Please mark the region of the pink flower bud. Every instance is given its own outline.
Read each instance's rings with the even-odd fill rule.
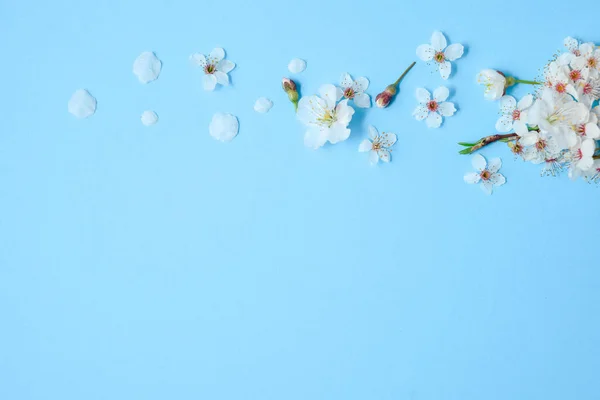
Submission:
[[[376,105],[380,108],[384,108],[388,106],[392,99],[392,95],[389,92],[385,91],[376,96],[376,100],[375,101]]]
[[[288,78],[283,78],[282,81],[282,86],[284,90],[286,93],[290,91],[296,91],[296,85],[294,81]]]

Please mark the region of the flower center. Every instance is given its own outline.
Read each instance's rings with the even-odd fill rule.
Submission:
[[[583,88],[583,93],[587,95],[591,94],[593,90],[593,87],[591,83],[586,83]]]
[[[547,145],[546,141],[542,139],[540,139],[536,142],[535,146],[537,150],[541,150],[540,151],[545,149]]]
[[[591,68],[596,68],[598,64],[598,60],[595,57],[591,57],[587,59],[587,66]]]
[[[513,120],[519,120],[520,118],[521,111],[517,109],[516,109],[512,112],[512,116]]]
[[[581,54],[580,50],[578,49],[576,49],[571,52],[576,56],[580,56]]]
[[[565,93],[567,88],[565,83],[560,82],[555,85],[555,90],[559,93]]]
[[[441,63],[445,61],[445,54],[442,52],[436,52],[434,56],[434,60],[439,63]]]
[[[439,104],[434,100],[432,100],[427,103],[427,107],[430,112],[434,112],[438,110],[439,106]]]
[[[575,82],[575,81],[579,81],[577,80],[581,79],[581,71],[577,70],[572,70],[569,74],[570,79]]]
[[[353,99],[355,95],[355,91],[351,88],[346,88],[344,92],[344,96],[349,99]]]
[[[583,158],[583,154],[581,150],[582,149],[578,149],[575,157],[576,157],[577,160],[581,160]]]
[[[576,126],[576,132],[580,134],[582,136],[586,136],[586,125],[584,124],[580,124]]]
[[[329,127],[336,121],[336,118],[335,111],[331,110],[324,110],[322,116],[318,117],[317,120],[320,124],[325,125]]]
[[[510,147],[512,152],[515,154],[519,155],[523,153],[523,147],[517,140],[517,142],[511,145]]]
[[[486,170],[481,171],[480,176],[482,180],[486,181],[490,179],[491,177],[491,172],[489,170],[485,169]]]
[[[215,71],[216,73],[216,66],[213,64],[207,64],[204,68],[204,69],[205,74],[214,74]]]

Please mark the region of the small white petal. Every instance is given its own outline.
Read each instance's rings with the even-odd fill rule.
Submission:
[[[396,142],[397,140],[397,136],[393,133],[389,133],[385,132],[380,135],[380,141],[381,145],[385,148],[389,148],[393,146]]]
[[[272,108],[273,104],[273,102],[269,99],[265,97],[261,97],[256,100],[256,101],[254,105],[254,110],[257,112],[262,113],[266,113]]]
[[[491,159],[490,159],[487,166],[489,171],[492,173],[496,173],[501,167],[502,163],[500,158],[493,158]]]
[[[224,86],[230,85],[229,84],[229,78],[227,74],[218,70],[214,72],[214,76],[216,77],[218,83]]]
[[[502,113],[507,113],[512,114],[512,112],[516,109],[517,105],[517,103],[516,99],[512,96],[508,95],[505,95],[500,98],[500,109]]]
[[[420,121],[424,120],[428,116],[429,112],[428,108],[424,105],[419,105],[413,112],[413,117],[414,115],[416,119]]]
[[[303,60],[298,58],[293,58],[288,65],[288,69],[291,73],[295,73],[294,74],[303,72],[306,68],[306,61]]]
[[[433,58],[435,54],[435,50],[434,49],[431,45],[427,44],[423,44],[423,45],[418,46],[416,50],[416,54],[421,60],[426,61],[431,61]]]
[[[369,95],[365,93],[359,93],[353,98],[354,104],[358,107],[363,108],[367,108],[371,107],[371,100]]]
[[[490,182],[495,186],[501,186],[506,183],[506,180],[504,176],[498,173],[493,173],[491,177],[490,178]]]
[[[438,111],[441,115],[445,117],[449,117],[453,115],[456,111],[456,109],[453,102],[442,102],[438,107]]]
[[[149,126],[153,125],[158,122],[158,115],[153,111],[147,110],[142,113],[141,118],[142,125]]]
[[[431,100],[431,96],[430,92],[423,88],[417,88],[416,91],[416,98],[419,103],[426,103],[430,101]]]
[[[94,114],[96,110],[97,104],[96,100],[86,89],[80,89],[75,91],[68,103],[68,112],[72,114],[78,118],[86,118]]]
[[[153,52],[143,52],[138,56],[134,62],[133,67],[133,72],[137,77],[140,82],[144,84],[148,83],[157,79],[161,71],[162,64],[160,60],[157,58]]]
[[[231,61],[226,59],[222,59],[217,65],[217,70],[221,71],[225,73],[228,73],[235,68],[235,64]]]
[[[434,100],[439,103],[442,102],[446,101],[449,96],[449,90],[446,86],[441,86],[434,90],[433,95]]]
[[[513,119],[511,115],[505,114],[500,117],[497,121],[495,127],[498,132],[508,132],[512,129],[513,125]]]
[[[439,69],[442,79],[447,80],[449,77],[451,73],[451,63],[448,61],[443,61],[445,62],[439,64]]]
[[[481,171],[485,169],[487,165],[487,163],[485,159],[482,155],[478,154],[475,154],[471,160],[473,168],[478,171]]]
[[[482,184],[481,182],[480,187],[485,194],[487,195],[491,195],[493,190],[493,185],[491,182],[487,181],[482,181]]]
[[[215,113],[209,125],[209,132],[211,136],[217,140],[224,142],[228,142],[232,140],[238,133],[239,128],[239,124],[238,119],[234,116],[230,114],[224,113]]]
[[[203,68],[207,65],[207,61],[205,56],[199,53],[195,53],[190,56],[190,60],[195,66]]]
[[[472,172],[471,172],[464,174],[464,181],[469,184],[474,184],[479,182],[480,178],[480,174]]]
[[[372,143],[368,139],[364,139],[359,145],[358,151],[360,152],[364,152],[372,150]]]
[[[327,133],[327,139],[330,143],[335,144],[345,140],[350,136],[351,130],[347,128],[345,124],[334,123],[330,128]]]
[[[320,97],[326,101],[328,108],[332,108],[336,106],[336,104],[343,96],[343,91],[339,88],[334,85],[330,84],[325,84],[320,86],[319,93]]]
[[[217,63],[222,60],[225,56],[225,53],[223,49],[221,48],[216,48],[212,50],[208,57],[213,63]]]
[[[379,135],[378,130],[372,125],[371,124],[368,128],[368,131],[370,139],[373,140]]]
[[[321,147],[325,144],[327,140],[327,136],[326,131],[316,128],[310,128],[305,134],[304,138],[304,142],[305,146],[314,150],[315,150]]]
[[[357,78],[353,85],[353,89],[357,92],[365,92],[367,89],[369,85],[369,80],[365,77],[361,77]]]
[[[391,158],[390,152],[388,150],[384,149],[381,149],[378,151],[378,155],[380,159],[384,162],[390,162]]]
[[[209,91],[211,91],[215,89],[217,83],[217,79],[214,74],[207,74],[203,76],[203,84],[204,90]]]
[[[354,82],[351,76],[347,73],[343,73],[340,79],[340,86],[344,89],[351,88]]]
[[[451,61],[461,58],[464,52],[464,48],[462,44],[452,44],[448,46],[444,52],[445,58]]]
[[[517,110],[518,108],[521,112],[522,111],[530,107],[533,103],[533,96],[532,94],[528,94],[522,98],[517,104]]]
[[[369,152],[369,162],[373,165],[377,164],[379,160],[379,156],[377,152],[373,150]]]
[[[427,127],[432,128],[438,128],[440,125],[441,127],[442,119],[441,115],[436,112],[430,112],[428,118],[427,116],[426,123]]]
[[[442,51],[446,48],[447,44],[447,42],[445,37],[442,32],[438,31],[434,31],[431,38],[431,43],[435,51]]]

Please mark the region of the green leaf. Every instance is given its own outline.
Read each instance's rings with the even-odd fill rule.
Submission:
[[[459,154],[471,154],[472,148],[473,147],[469,147],[464,149],[460,151],[459,150]]]
[[[459,145],[467,147],[471,147],[475,145],[477,143],[470,143],[462,142],[458,142]]]

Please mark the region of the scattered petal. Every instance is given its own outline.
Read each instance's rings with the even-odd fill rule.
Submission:
[[[262,113],[266,113],[272,108],[273,104],[273,102],[269,99],[265,97],[261,97],[256,100],[256,101],[254,105],[254,110],[257,112]]]
[[[153,52],[143,52],[138,56],[134,62],[133,67],[133,72],[138,78],[141,83],[146,84],[157,79],[161,71],[162,63],[156,56]]]
[[[143,112],[141,116],[141,120],[142,124],[146,126],[150,126],[156,124],[158,121],[158,115],[153,111],[148,110]]]
[[[239,128],[239,124],[238,119],[234,116],[230,114],[224,113],[217,113],[214,114],[209,126],[209,132],[211,136],[217,140],[224,142],[228,142],[232,140],[238,133]]]
[[[290,72],[295,74],[303,72],[306,68],[306,61],[303,60],[298,58],[293,58],[288,65],[288,68]]]
[[[97,105],[97,101],[86,89],[80,89],[75,91],[68,103],[68,111],[72,114],[78,118],[86,118],[94,114],[96,110]]]

